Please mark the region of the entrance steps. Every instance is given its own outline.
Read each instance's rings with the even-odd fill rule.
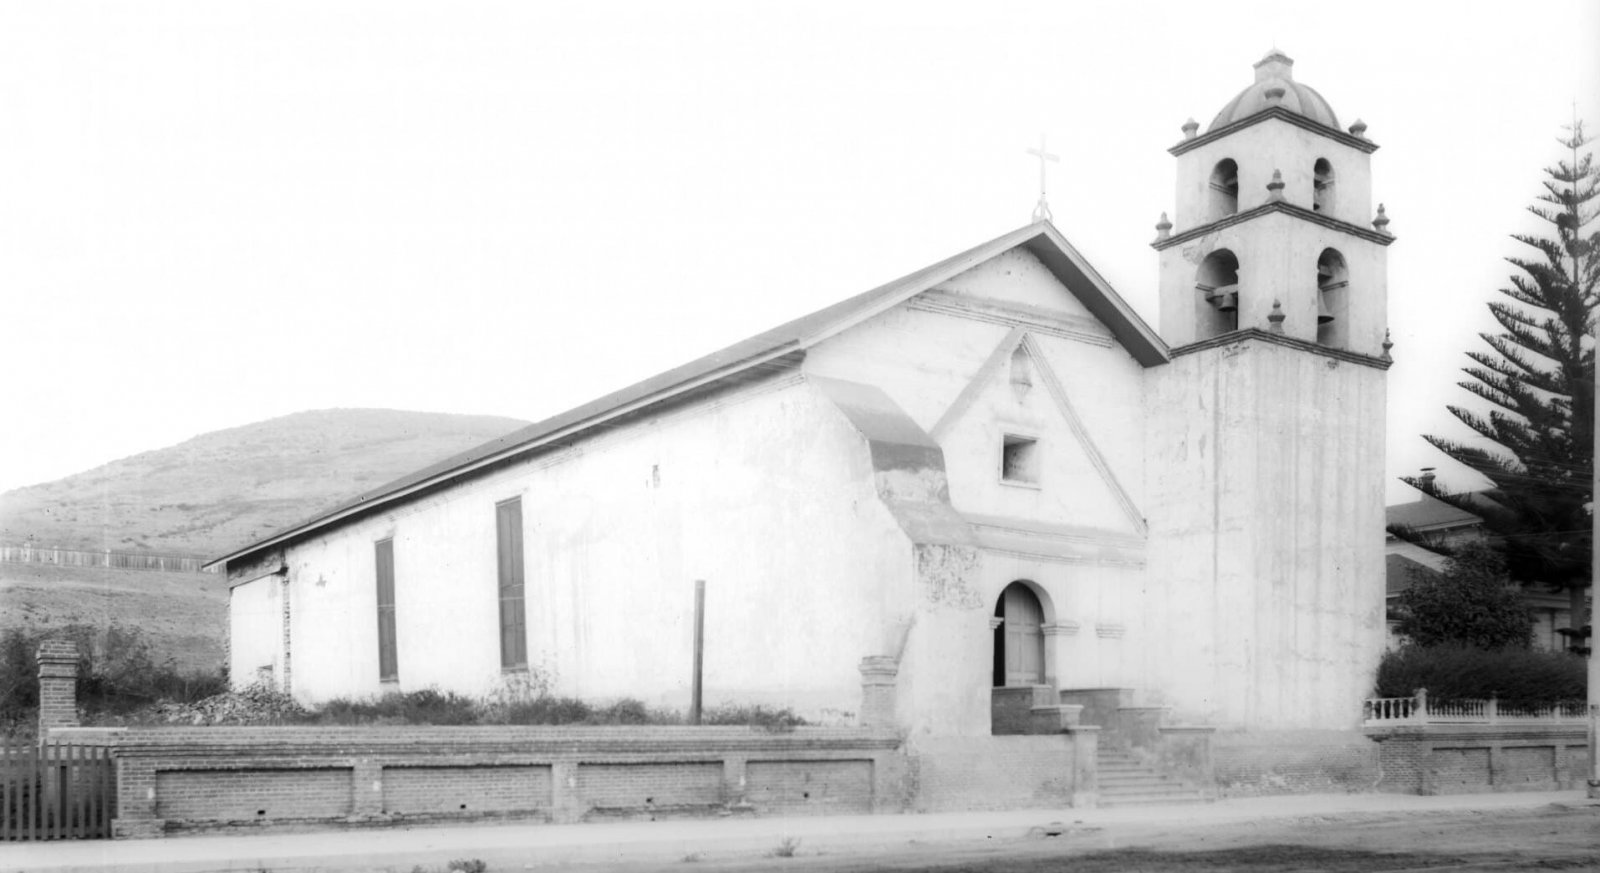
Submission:
[[[1194,804],[1205,803],[1209,800],[1202,791],[1143,762],[1133,753],[1112,749],[1100,748],[1097,755],[1098,805],[1107,807],[1164,804]]]

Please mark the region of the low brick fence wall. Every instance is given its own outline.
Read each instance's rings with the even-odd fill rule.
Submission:
[[[558,822],[728,814],[840,814],[902,811],[908,804],[907,766],[898,735],[869,729],[801,728],[786,734],[743,728],[674,727],[388,727],[372,728],[266,727],[98,730],[68,729],[54,732],[112,744],[118,773],[116,837],[290,826],[349,827],[504,819]]]
[[[1217,794],[1224,798],[1316,793],[1346,793],[1372,790],[1382,776],[1377,745],[1358,730],[1281,730],[1277,731],[1219,731],[1210,738]]]
[[[1486,725],[1428,725],[1371,729],[1366,733],[1379,744],[1382,777],[1377,790],[1428,795],[1533,790],[1562,790],[1585,786],[1591,751],[1587,747],[1587,726],[1583,724],[1556,724]]]

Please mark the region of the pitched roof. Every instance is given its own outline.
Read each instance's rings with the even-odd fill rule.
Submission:
[[[1109,329],[1120,344],[1146,368],[1170,362],[1169,348],[1159,337],[1048,221],[1027,225],[893,281],[774,328],[703,357],[468,450],[348,500],[320,514],[209,562],[208,567],[235,561],[361,515],[560,440],[571,439],[616,417],[760,367],[777,365],[819,343],[1011,249],[1022,247],[1035,256]]]
[[[1480,516],[1450,505],[1424,494],[1420,500],[1410,503],[1386,506],[1386,524],[1403,526],[1422,531],[1468,527],[1482,523]]]

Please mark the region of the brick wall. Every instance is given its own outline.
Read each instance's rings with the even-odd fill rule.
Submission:
[[[577,793],[591,809],[591,814],[641,810],[682,811],[698,807],[704,809],[722,805],[727,802],[722,761],[683,761],[652,763],[581,763],[577,769]]]
[[[734,812],[826,813],[852,811],[901,811],[905,806],[905,761],[897,735],[866,729],[803,728],[790,733],[766,733],[743,728],[628,728],[419,727],[413,728],[194,728],[103,731],[119,764],[117,836],[150,836],[176,832],[306,824],[358,826],[500,818],[558,821]]]
[[[348,816],[352,810],[352,768],[297,768],[293,769],[228,770],[164,770],[155,774],[156,814],[159,818],[238,822],[286,818],[315,818]]]
[[[1222,797],[1236,797],[1307,793],[1333,793],[1371,790],[1381,779],[1380,750],[1370,739],[1358,731],[1276,731],[1218,732],[1212,736],[1211,751],[1218,794]]]
[[[754,807],[785,815],[804,814],[854,814],[871,812],[873,805],[873,762],[869,760],[849,761],[752,761],[747,766],[746,800]]]
[[[1374,729],[1369,733],[1379,746],[1383,776],[1378,789],[1403,793],[1436,794],[1571,789],[1585,784],[1589,758],[1585,724],[1523,725],[1432,725]]]
[[[910,742],[916,812],[1019,808],[1059,807],[1092,803],[1092,775],[1085,780],[1083,754],[1092,743],[1068,734],[979,737],[919,737]],[[1090,773],[1092,773],[1093,749],[1088,749]]]
[[[996,735],[1028,734],[1032,732],[1033,718],[1032,709],[1036,706],[1048,706],[1059,702],[1055,690],[1049,686],[1030,686],[1017,686],[998,687],[991,689],[991,732]]]
[[[381,776],[383,811],[390,814],[411,816],[437,814],[530,812],[548,814],[552,797],[552,767],[547,765],[520,764],[516,765],[449,766],[392,766],[383,768]]]

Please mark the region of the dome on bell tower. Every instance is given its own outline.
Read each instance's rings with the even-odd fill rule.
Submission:
[[[1314,89],[1293,80],[1292,72],[1293,60],[1276,48],[1254,65],[1256,80],[1225,105],[1212,121],[1207,131],[1214,131],[1233,123],[1274,107],[1281,107],[1337,130],[1339,126],[1335,113],[1326,100]]]

